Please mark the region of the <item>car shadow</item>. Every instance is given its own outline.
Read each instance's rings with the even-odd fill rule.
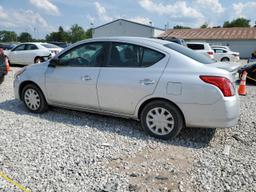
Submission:
[[[215,129],[197,128],[187,128],[183,129],[177,137],[168,141],[156,139],[145,134],[141,128],[140,123],[134,120],[113,117],[71,110],[64,109],[55,107],[51,107],[49,111],[45,113],[41,114],[35,114],[28,111],[25,107],[22,102],[12,99],[0,103],[0,110],[12,112],[20,116],[25,115],[36,117],[45,120],[58,123],[69,124],[76,127],[81,128],[81,127],[87,129],[88,127],[92,127],[104,132],[110,132],[138,140],[146,140],[159,142],[172,145],[198,149],[200,148],[204,148],[208,146],[215,133]]]

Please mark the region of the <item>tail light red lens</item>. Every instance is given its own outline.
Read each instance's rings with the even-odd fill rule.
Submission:
[[[230,80],[224,77],[214,76],[200,76],[200,79],[207,83],[211,84],[219,88],[225,97],[230,97],[235,95],[235,89],[233,85]]]
[[[215,53],[211,51],[210,52],[209,50],[208,55],[213,55]]]

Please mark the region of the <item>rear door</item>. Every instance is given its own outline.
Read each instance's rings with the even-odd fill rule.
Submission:
[[[40,55],[36,54],[38,53],[39,49],[37,46],[38,45],[32,44],[26,44],[24,55],[23,59],[24,63],[29,64],[30,64],[34,63],[35,57]]]
[[[168,56],[158,51],[136,45],[125,43],[121,43],[113,42],[110,51],[110,56],[108,64],[102,68],[99,76],[97,88],[98,90],[99,102],[101,110],[110,112],[128,114],[134,114],[136,106],[140,100],[149,95],[153,94],[154,90],[163,71],[168,61]]]

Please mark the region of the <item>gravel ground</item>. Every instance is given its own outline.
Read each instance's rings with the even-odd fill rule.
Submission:
[[[103,116],[57,108],[52,108],[49,112],[39,115],[32,114],[27,111],[21,102],[14,100],[12,87],[13,73],[12,71],[0,87],[0,171],[19,184],[32,191],[99,191],[150,191],[154,192],[161,191],[231,191],[256,191],[256,135],[255,131],[256,125],[255,115],[256,109],[256,87],[248,85],[248,95],[241,98],[241,116],[237,126],[230,129],[184,129],[178,137],[171,141],[163,141],[151,138],[143,133],[139,124],[135,121]],[[22,191],[0,176],[0,191]]]

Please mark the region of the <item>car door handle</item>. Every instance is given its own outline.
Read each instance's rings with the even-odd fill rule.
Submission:
[[[140,80],[140,83],[143,85],[150,85],[155,84],[155,81],[150,79],[142,79],[144,80]]]
[[[85,81],[89,81],[93,79],[88,75],[84,75],[86,76],[82,76],[81,79],[81,80]]]

